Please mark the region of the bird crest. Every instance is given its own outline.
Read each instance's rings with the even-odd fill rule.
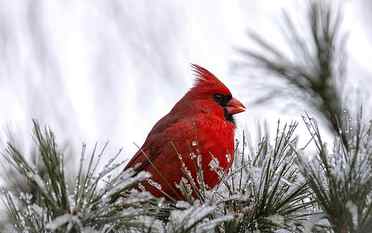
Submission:
[[[215,89],[216,88],[222,91],[223,92],[229,93],[229,90],[216,76],[206,69],[196,64],[191,64],[192,70],[194,73],[196,77],[194,88],[202,89],[207,88],[211,88]]]

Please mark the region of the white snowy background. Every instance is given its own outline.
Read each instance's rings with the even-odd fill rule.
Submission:
[[[246,31],[253,30],[281,46],[278,25],[282,15],[282,10],[286,9],[299,18],[304,17],[304,1],[284,0],[191,0],[187,1],[161,0],[92,0],[88,1],[56,0],[0,0],[0,131],[2,146],[9,138],[9,131],[15,137],[22,138],[26,149],[30,143],[32,117],[49,126],[55,131],[58,141],[68,140],[77,150],[83,141],[91,146],[96,142],[110,141],[110,148],[124,147],[124,157],[129,158],[137,149],[133,143],[141,145],[152,126],[160,117],[167,113],[174,104],[192,86],[193,78],[189,63],[197,63],[209,69],[228,85],[236,97],[246,104],[248,111],[238,116],[238,131],[247,128],[256,131],[255,122],[266,120],[274,127],[278,118],[285,120],[300,120],[305,107],[287,108],[275,105],[254,106],[250,104],[260,93],[249,84],[247,77],[255,73],[236,74],[232,63],[241,57],[237,56],[236,48],[252,46]],[[361,84],[368,90],[372,77],[372,32],[371,25],[372,1],[368,0],[346,1],[344,8],[344,28],[349,31],[348,51],[350,55],[348,65],[351,84],[357,86]]]

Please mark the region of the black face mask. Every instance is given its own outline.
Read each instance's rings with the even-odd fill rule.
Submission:
[[[217,93],[213,95],[214,100],[222,107],[223,107],[224,111],[224,115],[225,119],[226,120],[234,124],[235,124],[235,121],[232,114],[229,114],[226,108],[226,107],[228,103],[232,98],[231,94],[227,95],[219,94]]]

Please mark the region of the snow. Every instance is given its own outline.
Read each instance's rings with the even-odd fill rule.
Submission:
[[[228,215],[221,216],[209,221],[208,222],[206,217],[213,213],[217,207],[206,204],[201,205],[195,204],[184,210],[176,210],[172,211],[170,217],[170,221],[167,226],[167,229],[171,232],[181,232],[188,228],[196,226],[196,232],[204,232],[215,227],[218,224],[224,221],[231,220],[234,216]]]
[[[153,196],[148,192],[138,192],[133,195],[133,194],[121,201],[125,204],[131,204],[144,202],[150,200]]]
[[[352,217],[352,221],[353,223],[354,229],[357,229],[358,223],[358,209],[356,205],[351,201],[348,201],[346,204],[346,208],[347,208]]]
[[[179,201],[176,203],[176,207],[182,209],[191,207],[190,206],[190,204],[188,202],[184,201]]]
[[[136,183],[147,179],[151,177],[150,173],[143,171],[139,173],[137,173],[139,174],[133,177],[128,177],[128,173],[124,173],[126,172],[122,173],[127,175],[125,176],[124,174],[123,176],[117,184],[115,184],[114,188],[111,189],[107,194],[107,196],[111,196],[111,195],[116,193]]]
[[[266,217],[266,219],[279,226],[285,225],[284,224],[284,217],[278,214],[274,214],[276,215],[273,215]]]
[[[220,166],[219,164],[219,160],[217,158],[213,157],[209,163],[208,166],[209,164],[209,166],[212,171],[216,171],[218,170]]]
[[[214,228],[218,225],[224,222],[233,220],[234,218],[234,216],[232,215],[227,215],[211,220],[199,225],[197,228],[199,231],[204,232],[213,232]]]
[[[206,216],[210,214],[214,211],[216,207],[208,206],[205,205],[198,208],[194,211],[193,215],[188,218],[185,218],[188,220],[186,224],[185,223],[185,228],[188,228],[192,226],[202,219],[206,217]]]
[[[38,186],[45,194],[48,194],[49,193],[46,188],[45,184],[43,180],[38,174],[30,173],[29,176]]]
[[[152,186],[159,190],[163,189],[162,188],[161,184],[157,182],[152,179],[148,179],[147,182]]]
[[[231,161],[231,154],[229,153],[228,152],[225,156],[228,163],[232,162]]]
[[[65,215],[58,216],[58,217],[54,219],[46,225],[46,228],[52,231],[54,231],[58,228],[65,224],[70,222],[72,220],[73,216],[69,214],[63,214]]]
[[[191,195],[192,191],[192,187],[188,180],[184,177],[182,177],[179,182],[175,184],[176,188],[179,189],[179,190],[187,195]]]

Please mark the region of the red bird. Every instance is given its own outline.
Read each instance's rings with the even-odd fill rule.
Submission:
[[[185,200],[184,192],[180,191],[181,183],[189,190],[192,196],[197,197],[197,190],[200,186],[201,174],[197,171],[202,171],[202,176],[207,189],[215,187],[221,180],[221,176],[227,172],[231,166],[233,161],[235,123],[232,115],[245,111],[244,105],[233,97],[228,88],[209,71],[197,65],[191,65],[197,76],[195,84],[175,105],[170,112],[157,122],[148,135],[143,145],[127,165],[125,169],[132,168],[137,172],[146,171],[151,174],[150,180],[143,182],[139,188],[147,190],[157,197],[164,197],[170,200]]]

